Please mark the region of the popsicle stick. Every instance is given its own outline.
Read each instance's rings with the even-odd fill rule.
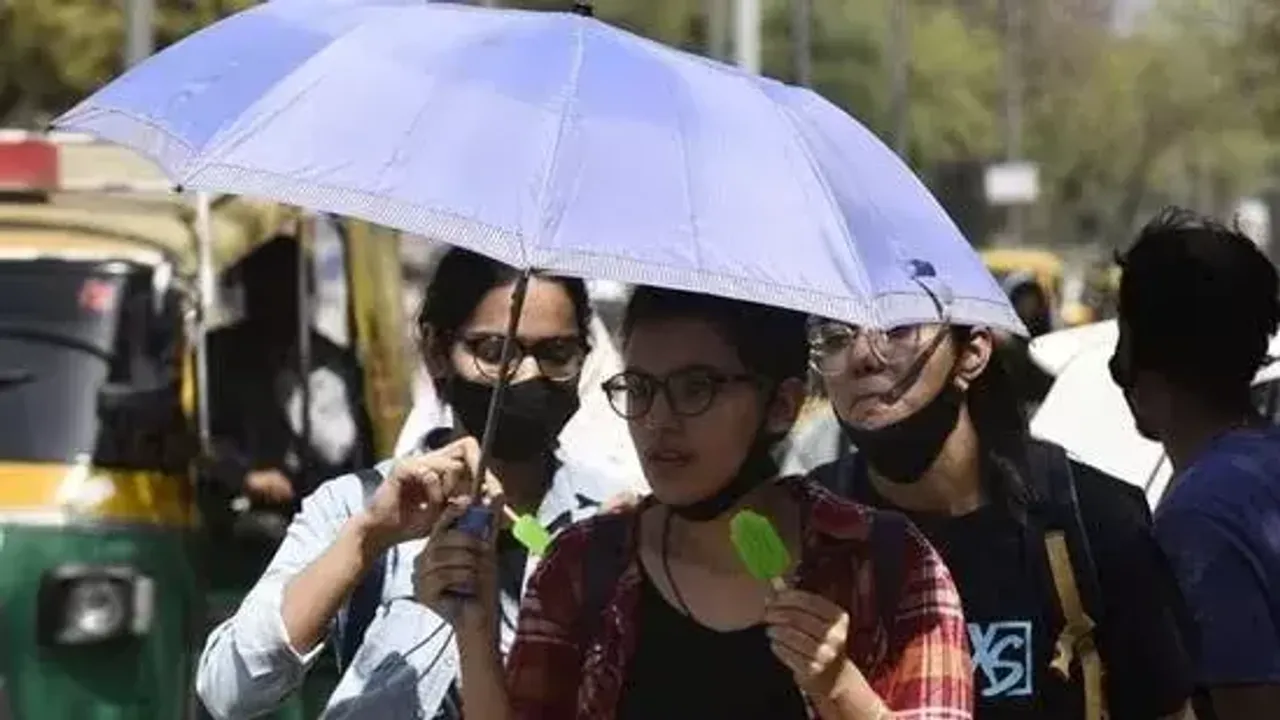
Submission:
[[[775,591],[781,592],[787,589],[786,583],[782,577],[774,576],[770,581],[771,585]]]
[[[517,522],[521,516],[513,510],[511,506],[504,504],[503,507],[503,513],[505,517],[513,523]]]

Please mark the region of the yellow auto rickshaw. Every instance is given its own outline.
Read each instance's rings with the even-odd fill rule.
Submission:
[[[197,715],[191,680],[212,604],[201,566],[201,547],[208,546],[194,485],[202,444],[202,369],[199,340],[215,309],[209,306],[208,279],[278,232],[298,214],[278,206],[228,198],[195,198],[174,193],[153,168],[124,150],[80,141],[0,131],[0,718],[31,720],[108,717],[124,720],[179,720]],[[355,343],[363,365],[377,444],[385,450],[393,441],[409,399],[408,366],[397,272],[391,271],[397,238],[357,237],[382,233],[360,225],[345,238]],[[297,702],[283,716],[305,716]]]

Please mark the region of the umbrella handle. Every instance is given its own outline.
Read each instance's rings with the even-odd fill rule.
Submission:
[[[488,540],[493,532],[495,516],[493,510],[487,506],[472,503],[447,529],[460,531],[480,540]],[[450,587],[444,590],[441,605],[447,619],[455,619],[460,615],[463,603],[476,600],[476,588],[464,585]]]

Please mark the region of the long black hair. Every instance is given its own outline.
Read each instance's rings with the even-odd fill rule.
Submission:
[[[1027,506],[1035,499],[1028,479],[1031,471],[1027,451],[1030,436],[1022,402],[1002,353],[993,352],[985,369],[971,384],[967,393],[967,408],[978,438],[979,449],[990,472],[985,473],[992,483],[988,488],[996,501],[1006,503],[1018,518],[1024,516]],[[958,347],[968,341],[973,331],[971,327],[957,326],[952,329],[954,341]]]

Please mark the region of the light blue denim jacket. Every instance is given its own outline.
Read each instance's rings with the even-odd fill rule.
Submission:
[[[198,662],[197,693],[211,714],[220,720],[247,718],[271,711],[300,686],[307,671],[329,642],[301,655],[289,645],[281,614],[283,590],[288,581],[322,554],[336,538],[342,525],[365,505],[366,489],[353,473],[326,482],[305,499],[282,544],[263,575],[234,615],[211,632]],[[431,720],[458,672],[458,655],[451,628],[444,620],[414,600],[412,582],[413,562],[427,541],[417,540],[395,546],[389,553],[381,604],[360,646],[334,692],[322,717],[328,720],[351,718],[386,718]],[[624,491],[638,491],[637,482],[565,460],[538,510],[538,520],[553,532],[596,511],[600,503]],[[513,641],[520,598],[501,596],[501,644],[504,655]],[[385,461],[376,468],[385,477],[393,463]],[[524,574],[526,583],[536,563],[531,557]]]

